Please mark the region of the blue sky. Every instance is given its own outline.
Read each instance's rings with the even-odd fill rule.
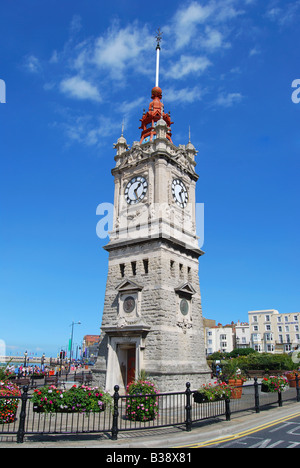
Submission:
[[[2,3],[0,21],[0,78],[6,83],[6,103],[0,103],[1,151],[0,210],[0,282],[1,314],[0,339],[5,341],[8,353],[25,352],[54,354],[69,341],[72,320],[83,324],[75,327],[74,342],[79,344],[84,334],[99,334],[104,297],[108,255],[102,247],[108,242],[96,236],[97,206],[102,202],[113,202],[114,183],[110,171],[114,164],[114,145],[121,133],[122,120],[125,124],[124,136],[129,144],[140,138],[139,120],[149,103],[155,80],[155,36],[158,26],[163,32],[160,78],[166,112],[170,110],[173,122],[173,143],[187,144],[190,125],[192,142],[197,149],[197,171],[199,175],[197,201],[205,204],[205,225],[204,256],[200,258],[200,279],[204,316],[223,323],[247,319],[248,310],[274,308],[282,313],[299,312],[299,196],[300,104],[292,101],[293,81],[300,78],[299,41],[300,0],[252,0],[162,1],[154,8],[138,0],[41,2],[36,0]]]

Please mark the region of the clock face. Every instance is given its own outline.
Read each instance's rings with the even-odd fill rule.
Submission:
[[[148,186],[147,180],[143,177],[142,176],[139,176],[132,178],[127,185],[125,189],[125,198],[128,204],[135,204],[141,201],[145,196],[147,192]]]
[[[183,208],[187,205],[188,199],[188,193],[186,188],[183,182],[179,179],[174,179],[172,183],[172,191],[173,197],[177,204],[182,208]]]

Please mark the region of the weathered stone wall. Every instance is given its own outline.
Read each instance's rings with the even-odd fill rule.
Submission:
[[[111,326],[117,327],[119,314],[118,305],[118,292],[117,287],[125,278],[134,282],[143,287],[141,294],[141,320],[151,327],[145,338],[143,353],[143,363],[144,369],[159,385],[160,391],[175,391],[181,389],[188,380],[199,386],[207,376],[208,369],[206,365],[200,291],[198,275],[198,260],[179,251],[176,245],[166,245],[161,240],[150,243],[117,249],[110,252],[110,258],[103,316],[102,327]],[[191,298],[191,309],[187,318],[182,315],[179,308],[180,298],[174,289],[185,283],[190,283],[196,291]],[[105,373],[105,364],[107,356],[107,338],[104,333],[100,342],[99,355],[97,366],[98,372]],[[136,269],[133,275],[131,261],[136,262]],[[148,261],[146,273],[144,261]],[[122,271],[120,264],[125,264]]]

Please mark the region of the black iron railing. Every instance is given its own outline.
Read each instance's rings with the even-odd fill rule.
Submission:
[[[9,378],[9,381],[20,386],[30,385],[28,386],[33,387],[44,385],[61,383],[70,381],[75,383],[90,384],[93,380],[93,375],[91,371],[88,372],[84,371],[76,371],[74,372],[58,372],[56,373],[52,372],[48,372],[44,374],[35,374],[27,373],[24,375],[15,375]]]
[[[3,436],[15,436],[18,443],[22,443],[25,437],[33,435],[76,434],[95,434],[106,433],[113,440],[117,440],[119,432],[126,431],[148,430],[172,426],[181,426],[183,430],[190,431],[198,424],[206,420],[214,418],[229,421],[234,413],[249,411],[258,413],[266,407],[275,406],[281,406],[289,401],[300,402],[300,390],[299,379],[296,374],[295,381],[295,388],[290,388],[286,391],[277,393],[261,393],[261,385],[255,377],[254,383],[241,385],[243,391],[241,398],[216,401],[212,402],[196,403],[194,397],[196,391],[192,391],[188,382],[183,392],[162,393],[146,395],[141,398],[155,398],[157,409],[155,416],[149,420],[139,420],[134,418],[127,412],[130,401],[137,395],[120,395],[118,386],[114,387],[113,403],[112,408],[108,408],[104,411],[96,413],[41,413],[34,410],[31,391],[29,386],[23,386],[21,396],[8,398],[20,400],[15,420],[8,424],[0,424],[0,445]],[[8,397],[0,396],[0,404],[2,399],[7,400]]]

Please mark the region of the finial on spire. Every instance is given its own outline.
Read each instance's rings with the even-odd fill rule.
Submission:
[[[161,49],[160,48],[160,43],[162,39],[162,34],[163,34],[161,30],[160,32],[160,28],[158,28],[157,33],[156,37],[155,35],[157,42],[157,48]]]
[[[155,86],[158,87],[159,85],[159,61],[160,47],[160,43],[162,39],[162,33],[160,30],[160,28],[158,28],[156,38],[157,42],[156,51],[156,77]]]
[[[189,144],[191,141],[191,134],[190,125],[189,128]]]

